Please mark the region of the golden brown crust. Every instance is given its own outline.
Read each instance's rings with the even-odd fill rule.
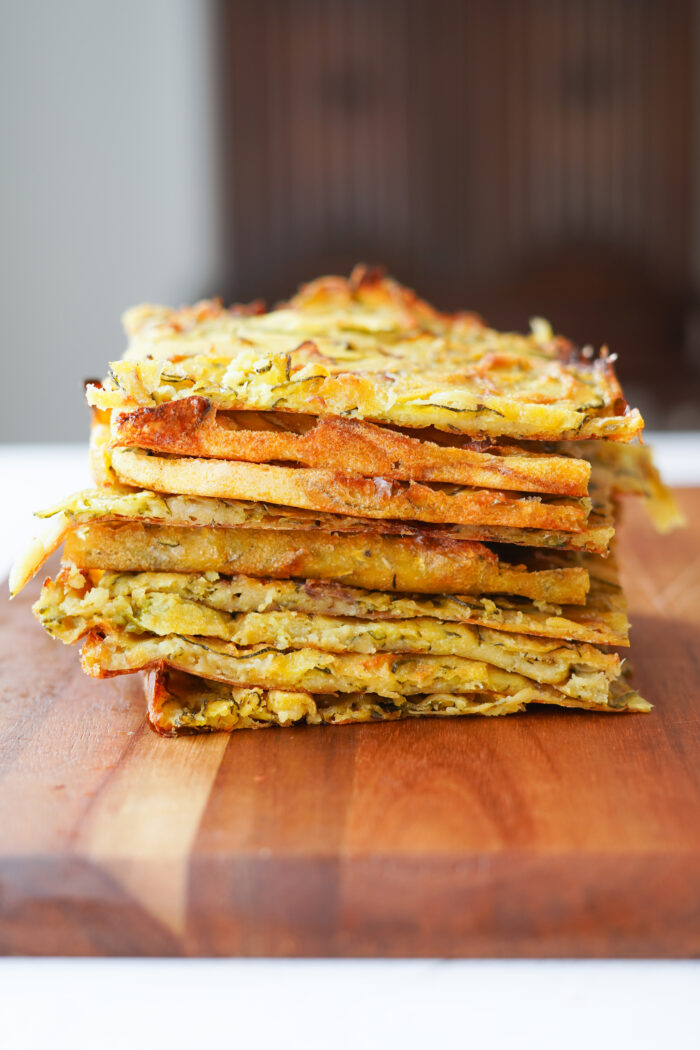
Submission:
[[[350,514],[373,518],[401,519],[437,523],[500,525],[577,532],[584,532],[590,508],[589,500],[570,501],[563,497],[518,496],[490,489],[471,489],[460,486],[440,488],[414,482],[392,482],[380,477],[370,478],[323,469],[281,466],[224,460],[150,455],[142,450],[121,448],[112,451],[112,466],[120,482],[165,493],[179,493],[196,496],[257,501],[338,514]]]
[[[458,436],[439,445],[419,432],[414,436],[359,420],[332,418],[317,419],[276,414],[218,412],[206,398],[196,396],[112,415],[111,447],[132,447],[179,455],[265,463],[290,460],[308,467],[333,469],[383,479],[458,483],[479,487],[585,497],[591,468],[585,460],[562,456],[550,456],[507,449],[480,451],[463,447]]]
[[[93,523],[67,535],[64,555],[80,568],[128,571],[241,573],[261,577],[336,580],[348,585],[374,590],[443,594],[510,594],[558,604],[584,605],[589,583],[586,569],[554,555],[523,554],[524,564],[510,564],[483,546],[439,536],[415,537],[319,533],[309,542],[309,532],[168,527],[128,523],[120,525]]]
[[[360,263],[356,265],[348,278],[335,275],[322,276],[301,286],[295,295],[287,302],[279,304],[279,308],[286,308],[306,313],[346,311],[352,315],[353,307],[361,307],[370,311],[386,311],[395,314],[399,326],[408,330],[427,327],[436,328],[459,320],[465,327],[484,328],[483,322],[477,314],[469,312],[447,313],[439,311],[409,288],[387,276],[384,268]]]
[[[415,292],[386,277],[383,268],[357,264],[348,278],[340,276],[325,276],[306,283],[287,301],[278,304],[274,311],[292,311],[306,316],[345,313],[352,319],[354,312],[385,313],[391,318],[392,326],[407,330],[438,327],[457,321],[466,326],[485,327],[477,314],[463,312],[452,314],[442,313],[417,296]],[[131,340],[147,332],[161,336],[189,334],[210,322],[224,322],[265,313],[265,303],[259,299],[249,303],[224,307],[221,298],[208,298],[189,306],[175,308],[143,303],[126,311],[122,319],[125,332]]]

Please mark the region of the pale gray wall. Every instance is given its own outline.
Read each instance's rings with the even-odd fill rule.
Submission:
[[[80,384],[84,377],[104,374],[106,362],[122,353],[120,314],[126,306],[145,300],[176,304],[216,290],[218,263],[214,199],[208,1],[198,0],[3,0],[0,39],[0,330],[2,362],[0,373],[0,441],[79,440],[86,435],[88,421]]]

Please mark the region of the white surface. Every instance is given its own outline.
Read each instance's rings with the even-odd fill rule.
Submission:
[[[645,434],[645,443],[652,448],[658,468],[667,484],[675,486],[687,486],[700,484],[700,432],[661,433],[649,432]]]
[[[700,964],[691,962],[421,961],[0,960],[0,1046],[20,1050],[95,1050],[138,1050],[142,1047],[193,1048],[232,1044],[246,1049],[361,1050],[368,1048],[439,1050],[467,1047],[483,1050],[590,1050],[594,1047],[689,1050],[700,1047]],[[89,483],[85,446],[0,446],[0,475],[6,500],[0,520],[0,571],[6,572],[12,557],[35,527],[30,513]],[[665,479],[674,484],[700,484],[700,434],[649,435]]]
[[[652,1050],[696,1050],[700,1043],[699,1007],[700,969],[698,963],[501,961],[169,961],[17,960],[0,963],[0,1044],[10,1050],[123,1050],[196,1050],[230,1046],[254,1050],[475,1050]]]

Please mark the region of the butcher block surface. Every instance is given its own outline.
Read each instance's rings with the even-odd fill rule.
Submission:
[[[81,674],[76,651],[46,637],[29,612],[39,582],[13,602],[0,604],[0,951],[6,954],[336,956],[694,956],[700,954],[700,489],[679,492],[690,527],[665,539],[653,533],[640,506],[628,501],[620,536],[624,579],[630,604],[635,684],[656,707],[650,715],[608,715],[540,708],[515,716],[243,732],[171,740],[156,737],[146,725],[140,680],[134,676],[94,682]]]

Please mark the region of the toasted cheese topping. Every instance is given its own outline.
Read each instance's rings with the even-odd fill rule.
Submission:
[[[104,384],[88,389],[89,403],[101,409],[155,406],[195,395],[208,399],[216,408],[302,413],[365,420],[413,428],[432,426],[448,432],[541,439],[604,437],[628,442],[644,425],[637,410],[628,411],[607,354],[578,353],[566,340],[554,337],[546,322],[537,322],[529,335],[496,332],[471,315],[442,315],[401,286],[374,275],[371,293],[362,280],[329,278],[293,299],[285,308],[257,316],[244,316],[209,303],[184,312],[143,306],[126,318],[130,341],[124,360],[113,363]]]
[[[398,356],[402,367],[388,368],[385,349],[372,360],[376,372],[360,357],[351,369],[334,348],[312,344],[317,361],[294,364],[310,354],[308,342],[276,355],[266,352],[263,343],[251,349],[248,340],[231,348],[232,357],[198,356],[176,362],[124,360],[110,364],[110,377],[99,387],[88,387],[88,403],[101,409],[152,406],[195,395],[207,398],[216,408],[305,413],[361,419],[411,428],[433,427],[459,433],[546,440],[603,437],[627,442],[641,432],[643,422],[637,410],[614,412],[621,398],[604,359],[580,370],[550,359],[543,364],[536,356],[509,352],[475,354],[475,362],[461,368],[452,344],[440,344],[439,357],[449,363],[449,372],[437,368],[434,339],[428,345],[404,347]],[[411,361],[409,350],[420,355]]]

